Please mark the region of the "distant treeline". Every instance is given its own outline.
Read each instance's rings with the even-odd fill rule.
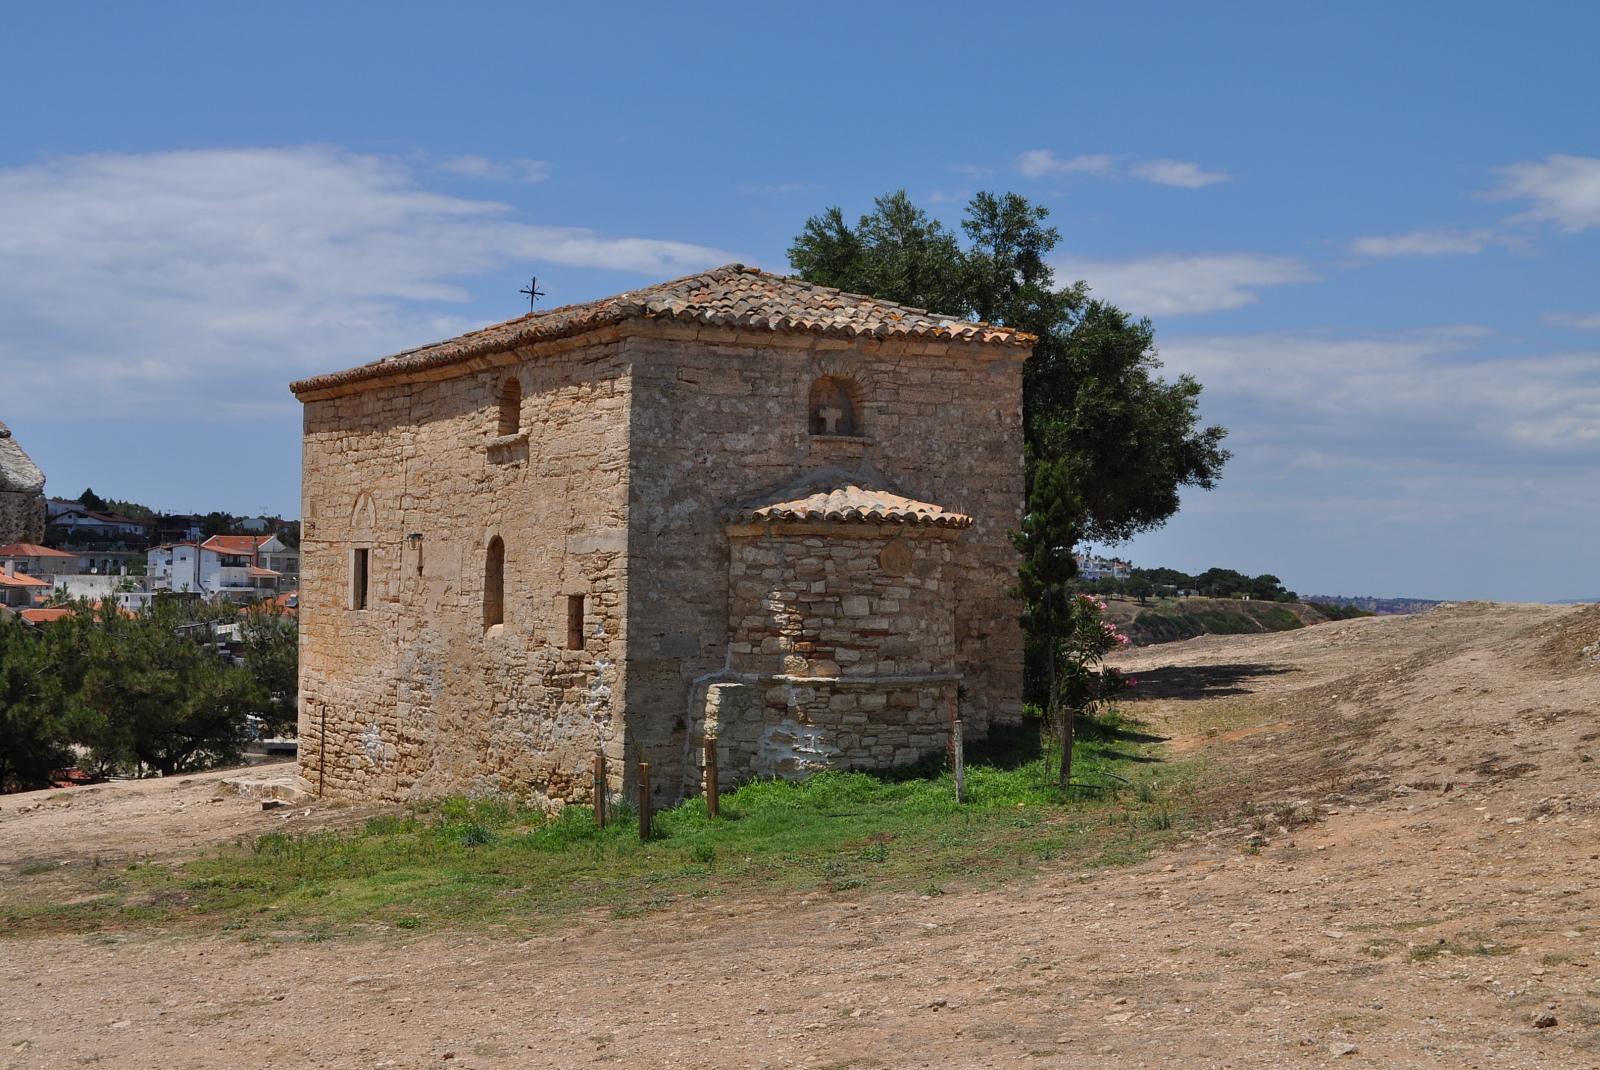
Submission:
[[[1407,599],[1403,598],[1391,599],[1366,596],[1336,596],[1314,595],[1305,597],[1304,601],[1322,606],[1352,607],[1377,615],[1404,615],[1424,612],[1442,603],[1437,600]]]
[[[1081,582],[1080,587],[1091,593],[1129,596],[1143,601],[1151,597],[1171,597],[1180,593],[1219,598],[1248,598],[1253,600],[1292,603],[1299,601],[1295,592],[1286,589],[1278,577],[1268,574],[1252,577],[1231,569],[1213,568],[1195,576],[1168,568],[1134,568],[1126,581],[1108,578]]]

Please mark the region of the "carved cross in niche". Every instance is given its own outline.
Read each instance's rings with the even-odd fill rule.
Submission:
[[[844,414],[840,408],[829,406],[822,406],[817,409],[817,415],[822,421],[824,434],[836,434],[839,422],[843,418]]]

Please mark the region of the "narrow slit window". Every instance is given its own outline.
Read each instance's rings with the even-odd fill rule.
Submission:
[[[487,628],[502,624],[504,619],[504,589],[505,551],[503,541],[497,536],[490,541],[486,557],[484,595],[484,623]]]
[[[522,394],[520,380],[515,376],[510,376],[504,383],[500,391],[498,418],[498,435],[502,437],[517,435],[520,431],[520,421]]]
[[[567,648],[573,650],[583,650],[585,645],[584,625],[585,621],[584,595],[567,595]]]
[[[350,608],[354,610],[364,610],[368,607],[369,570],[369,558],[370,552],[368,548],[357,548],[352,551],[351,576],[351,589]]]

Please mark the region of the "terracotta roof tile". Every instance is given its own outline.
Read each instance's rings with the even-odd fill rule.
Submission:
[[[32,543],[16,543],[0,546],[0,558],[13,557],[74,557],[74,554]]]
[[[228,554],[255,554],[258,548],[270,540],[273,536],[250,536],[216,535],[201,544],[202,548]]]
[[[440,343],[410,350],[358,367],[291,383],[296,394],[458,362],[524,345],[572,336],[637,318],[760,328],[778,331],[956,341],[1014,347],[1030,347],[1036,338],[1013,329],[937,314],[734,264],[597,301],[537,312]]]
[[[820,491],[801,498],[763,505],[736,507],[724,513],[725,519],[734,522],[758,523],[775,522],[810,522],[833,521],[891,523],[959,528],[969,527],[973,522],[971,517],[885,491],[867,490],[852,484],[829,491]]]
[[[50,582],[38,579],[22,573],[8,576],[0,571],[0,586],[13,587],[50,587],[54,585]]]

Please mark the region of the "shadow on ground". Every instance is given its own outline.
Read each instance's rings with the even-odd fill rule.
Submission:
[[[1136,675],[1137,685],[1129,697],[1134,700],[1170,699],[1195,700],[1244,695],[1254,693],[1247,683],[1258,678],[1282,675],[1299,670],[1284,666],[1264,664],[1229,664],[1197,667],[1179,666],[1140,671]]]

